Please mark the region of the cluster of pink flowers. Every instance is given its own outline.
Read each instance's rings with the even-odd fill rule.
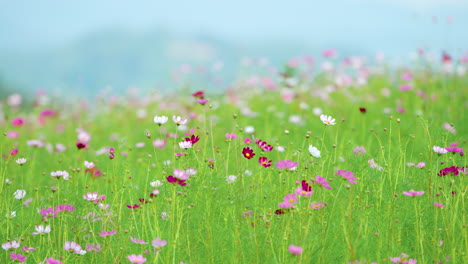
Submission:
[[[67,204],[62,204],[64,205],[57,205],[55,208],[55,209],[51,207],[42,209],[39,210],[39,214],[41,214],[43,218],[48,217],[56,218],[54,217],[56,217],[58,213],[63,212],[68,212],[66,211],[72,212],[70,211],[75,211],[76,208],[72,206]]]

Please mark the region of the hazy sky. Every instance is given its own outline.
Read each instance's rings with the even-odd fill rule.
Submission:
[[[160,28],[180,35],[205,33],[222,39],[248,43],[262,39],[312,43],[325,46],[333,43],[392,51],[396,48],[409,49],[421,46],[431,47],[435,49],[464,50],[468,47],[468,36],[465,32],[468,25],[468,0],[459,1],[453,0],[331,0],[327,1],[299,0],[282,1],[248,0],[224,1],[209,0],[149,1],[89,0],[72,1],[54,0],[32,1],[28,0],[0,0],[0,48],[4,50],[40,48],[44,46],[59,46],[73,41],[86,34],[104,29],[117,28],[144,32]]]

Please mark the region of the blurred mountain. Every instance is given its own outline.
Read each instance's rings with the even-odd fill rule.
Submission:
[[[174,73],[183,64],[195,66],[192,71],[203,66],[208,72],[216,62],[222,62],[222,71],[217,72],[218,77],[227,80],[234,78],[239,67],[239,63],[242,57],[247,56],[259,58],[266,57],[273,64],[282,64],[289,58],[293,56],[320,52],[318,48],[302,43],[291,43],[286,40],[251,43],[233,43],[221,40],[212,36],[201,34],[189,37],[182,37],[163,31],[157,31],[142,33],[131,32],[120,30],[103,30],[83,37],[62,47],[44,48],[34,51],[17,51],[5,53],[0,52],[0,72],[5,82],[23,88],[27,91],[42,89],[50,91],[58,91],[62,94],[74,94],[84,96],[94,95],[100,90],[110,87],[114,93],[123,93],[130,87],[136,87],[141,90],[156,89],[172,89],[178,85],[171,81],[174,77]]]

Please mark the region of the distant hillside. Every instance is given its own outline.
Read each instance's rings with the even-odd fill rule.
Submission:
[[[152,89],[156,87],[164,87],[169,90],[174,85],[171,81],[173,71],[183,64],[211,66],[217,61],[222,61],[224,66],[222,72],[216,74],[226,80],[232,79],[236,74],[242,56],[267,57],[271,63],[278,65],[285,62],[288,57],[306,54],[317,53],[321,50],[317,47],[311,47],[301,43],[290,43],[286,39],[274,42],[258,43],[229,43],[210,36],[201,35],[181,38],[162,31],[156,31],[148,33],[135,33],[131,32],[107,30],[88,35],[63,47],[32,52],[21,51],[5,54],[0,51],[0,73],[7,83],[12,83],[30,90],[45,89],[51,91],[66,89],[76,94],[87,96],[107,87],[112,87],[112,91],[119,93],[126,91],[130,87],[137,87],[141,89]]]

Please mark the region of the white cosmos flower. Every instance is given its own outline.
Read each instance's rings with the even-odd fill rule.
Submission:
[[[20,189],[16,191],[13,194],[15,198],[16,199],[20,200],[24,198],[26,194],[26,191],[24,190]]]
[[[89,169],[91,169],[95,167],[95,164],[92,162],[84,161],[84,166]]]
[[[168,117],[166,116],[155,116],[154,119],[154,123],[158,124],[159,125],[165,124],[168,120]]]
[[[228,177],[227,175],[226,181],[231,184],[232,183],[234,183],[236,181],[237,177],[238,176],[233,175],[229,175]]]
[[[192,142],[190,141],[183,141],[179,142],[179,144],[180,148],[185,149],[191,148],[192,146]]]
[[[16,163],[20,165],[22,165],[26,163],[27,159],[25,158],[20,158],[16,160]]]
[[[433,149],[434,152],[440,154],[446,154],[448,151],[444,148],[438,146],[434,146]]]
[[[164,184],[159,180],[155,180],[157,181],[150,182],[150,186],[154,187],[155,188],[162,186]]]
[[[45,227],[42,225],[37,225],[39,226],[35,226],[35,230],[38,231],[31,234],[34,235],[50,233],[51,229],[49,225],[45,226]]]
[[[311,155],[317,158],[320,158],[321,157],[321,153],[318,149],[318,148],[311,145],[310,144],[308,149]]]
[[[249,126],[245,127],[244,131],[249,134],[251,134],[255,132],[255,128],[252,126]]]
[[[176,116],[174,114],[172,118],[175,124],[176,123],[178,125],[184,125],[189,121],[186,119],[182,119],[182,117],[180,116]]]
[[[332,116],[322,115],[324,114],[320,115],[320,118],[323,123],[327,125],[333,125],[337,124],[334,122],[336,121]]]

